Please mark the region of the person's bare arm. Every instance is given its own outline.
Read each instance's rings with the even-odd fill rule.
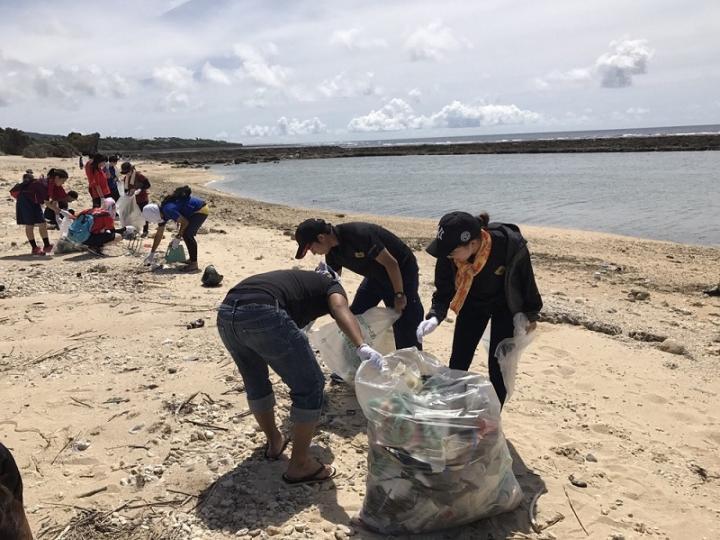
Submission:
[[[165,226],[164,224],[160,224],[157,228],[153,241],[151,252],[155,252],[159,246],[163,237]]]
[[[349,308],[347,298],[339,293],[333,293],[328,298],[328,302],[331,313],[342,332],[348,337],[355,347],[358,347],[364,343],[363,337],[358,323],[355,317],[351,312]]]
[[[407,306],[407,300],[404,294],[404,288],[401,271],[397,261],[385,247],[378,255],[375,260],[385,268],[387,272],[396,295],[394,301],[394,307],[397,312],[401,312]],[[403,293],[403,296],[398,296],[397,293]]]

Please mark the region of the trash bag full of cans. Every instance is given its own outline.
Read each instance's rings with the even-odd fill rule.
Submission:
[[[521,489],[512,471],[512,460],[501,428],[500,403],[488,378],[474,373],[448,369],[427,353],[411,348],[397,351],[386,356],[387,368],[381,371],[366,361],[361,365],[355,377],[356,395],[368,422],[369,457],[366,493],[360,518],[366,527],[385,534],[418,533],[453,527],[512,510],[519,505],[523,497]]]

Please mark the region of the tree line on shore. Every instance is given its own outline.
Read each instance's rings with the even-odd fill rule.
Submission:
[[[101,137],[100,133],[81,134],[73,131],[67,135],[55,135],[27,132],[12,127],[0,128],[0,154],[19,155],[30,158],[55,157],[59,158],[93,154],[98,152],[122,154],[139,151],[171,149],[187,149],[230,146],[236,147],[240,144],[201,138],[187,139],[175,137],[159,137],[151,139],[138,139],[130,137]]]

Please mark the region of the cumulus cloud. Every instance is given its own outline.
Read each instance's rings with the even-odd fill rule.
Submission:
[[[374,73],[369,72],[357,77],[351,77],[343,72],[330,79],[325,79],[319,84],[317,88],[320,93],[326,97],[349,97],[378,95],[383,92],[374,84]]]
[[[186,67],[175,65],[168,65],[154,68],[153,73],[153,81],[160,86],[167,89],[174,90],[189,87],[193,81],[193,72]]]
[[[249,125],[244,127],[241,134],[247,137],[258,138],[280,136],[297,136],[318,134],[327,132],[327,126],[316,117],[304,120],[300,120],[295,118],[289,119],[283,116],[279,118],[274,126],[260,125]]]
[[[611,51],[598,57],[592,66],[577,68],[566,71],[555,70],[545,76],[534,79],[534,84],[536,88],[543,90],[560,85],[584,84],[595,81],[602,87],[609,88],[621,88],[631,86],[633,81],[633,76],[647,73],[647,65],[654,53],[644,39],[616,41],[610,43]]]
[[[351,29],[338,30],[334,31],[330,38],[331,45],[337,45],[351,51],[381,48],[386,48],[388,45],[384,39],[378,38],[372,38],[366,37],[361,29],[357,28],[349,28]]]
[[[440,110],[427,116],[416,114],[412,107],[405,101],[399,98],[394,98],[385,104],[382,108],[372,111],[366,115],[354,118],[348,123],[348,130],[356,132],[393,131],[411,129],[444,128],[466,128],[510,124],[527,124],[536,122],[540,120],[540,115],[532,111],[521,109],[514,104],[506,105],[487,104],[473,105],[455,101],[445,106]]]
[[[631,107],[626,110],[626,114],[630,115],[639,116],[647,114],[651,111],[650,110],[646,108],[640,107]]]
[[[131,85],[122,75],[111,72],[94,64],[79,66],[75,65],[50,67],[38,66],[6,57],[0,52],[0,106],[8,106],[28,100],[40,99],[54,106],[71,109],[77,108],[81,102],[90,98],[125,98],[131,91]]]
[[[637,40],[613,41],[610,45],[613,50],[600,56],[596,61],[595,66],[601,77],[601,86],[608,88],[621,88],[631,86],[633,76],[647,73],[647,63],[655,52],[648,47],[647,40],[639,39]]]
[[[273,56],[277,54],[277,47],[273,44],[268,44],[264,51],[246,44],[239,43],[234,45],[233,49],[235,54],[239,59],[242,65],[241,74],[253,81],[261,85],[276,88],[282,88],[286,87],[290,71],[289,69],[277,64],[272,64],[269,57]]]
[[[462,49],[471,47],[470,43],[463,39],[456,37],[453,33],[451,29],[445,26],[440,22],[434,22],[423,27],[417,28],[406,40],[404,46],[408,52],[412,61],[439,61],[444,59],[448,53]]]
[[[231,85],[231,81],[224,71],[214,66],[209,62],[205,62],[201,70],[201,76],[203,80],[214,83],[224,85]]]
[[[411,99],[416,102],[420,102],[420,101],[422,97],[422,93],[418,88],[414,88],[408,91],[408,97]]]

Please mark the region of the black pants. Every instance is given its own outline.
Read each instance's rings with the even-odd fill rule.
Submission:
[[[199,229],[208,217],[208,214],[194,213],[189,219],[188,225],[183,234],[183,239],[188,249],[189,262],[197,262],[197,244],[195,237]]]
[[[90,247],[100,247],[107,243],[112,241],[115,237],[115,231],[106,231],[102,233],[95,233],[91,234],[89,238],[83,243]]]
[[[407,300],[407,304],[400,317],[393,325],[393,329],[396,348],[416,347],[422,351],[422,345],[417,341],[416,332],[417,327],[423,319],[424,309],[418,293],[419,282],[418,267],[413,263],[404,266],[401,270],[404,291]],[[365,277],[358,288],[354,299],[349,310],[354,314],[361,314],[383,301],[387,308],[393,308],[395,299],[393,287],[389,280],[382,282],[378,280]]]
[[[480,308],[465,303],[457,318],[454,333],[450,363],[450,368],[467,371],[470,366],[476,349],[489,321],[492,320],[488,363],[489,377],[502,406],[506,397],[506,391],[498,360],[495,355],[496,346],[505,338],[513,337],[514,330],[513,323],[513,316],[505,305],[492,307]]]

